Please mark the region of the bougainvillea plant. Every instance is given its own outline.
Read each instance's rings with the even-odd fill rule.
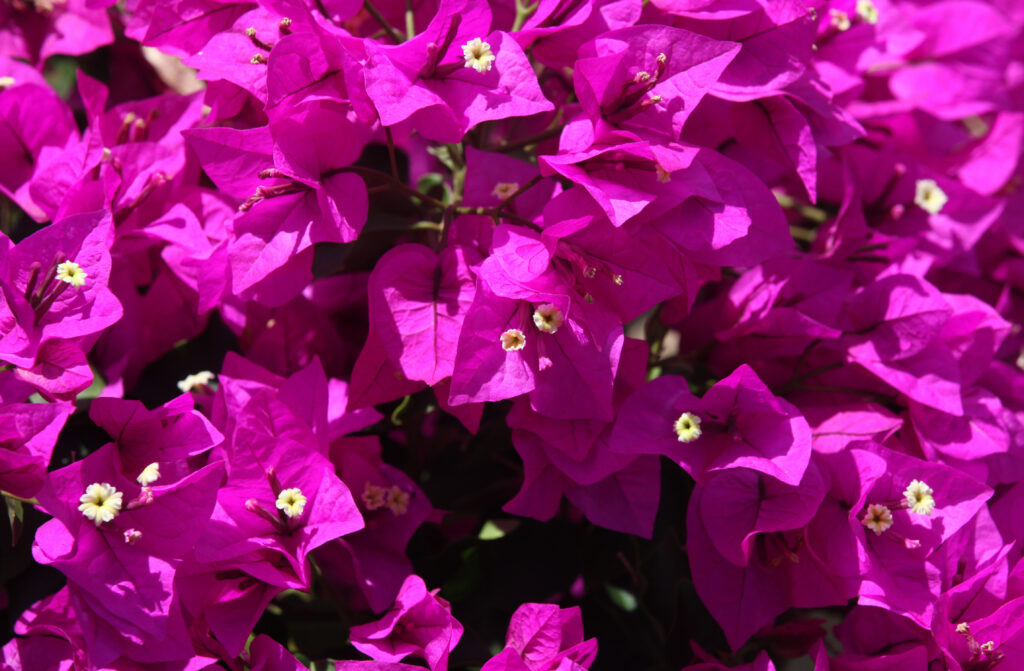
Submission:
[[[9,0],[0,3],[0,492],[8,518],[0,524],[0,671],[319,671],[904,670],[1007,671],[1024,667],[1024,4],[1011,0]]]

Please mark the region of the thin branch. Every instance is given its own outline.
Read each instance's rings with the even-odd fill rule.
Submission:
[[[542,132],[515,142],[501,145],[487,149],[487,151],[507,152],[512,151],[532,145],[535,145],[548,139],[558,136],[562,130],[562,126],[556,126]]]
[[[392,176],[396,181],[400,181],[396,159],[395,146],[390,128],[389,126],[384,126],[387,142],[390,163]]]
[[[534,186],[544,178],[538,174],[515,192],[499,204],[496,209],[496,213],[500,213],[505,209],[511,205],[513,201],[526,191]]]
[[[365,177],[369,177],[386,183],[412,197],[416,198],[434,207],[441,209],[447,206],[444,203],[428,195],[414,189],[408,186],[399,180],[388,174],[374,169],[360,166],[350,166],[330,171],[324,174],[324,177],[345,172],[352,172]]]
[[[401,44],[404,40],[399,32],[393,27],[392,27],[379,11],[367,0],[364,3],[364,7],[385,30],[396,44]]]
[[[500,211],[496,208],[474,207],[468,207],[464,206],[454,208],[454,212],[458,214],[466,214],[488,216],[496,219],[501,218],[507,219],[529,227],[536,231],[541,232],[543,229],[534,222],[522,216]]]

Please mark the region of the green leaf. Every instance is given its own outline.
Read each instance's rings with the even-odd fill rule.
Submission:
[[[69,97],[75,83],[78,66],[75,59],[65,56],[56,56],[49,59],[46,65],[45,79],[61,98],[65,99]]]
[[[76,398],[76,403],[82,403],[97,398],[102,392],[106,385],[106,381],[99,373],[96,369],[91,367],[93,375],[93,381],[90,386],[78,394]]]
[[[23,530],[24,512],[22,501],[12,497],[4,496],[9,522],[11,530],[12,546],[16,546]]]
[[[457,167],[451,152],[447,145],[442,145],[438,146],[432,146],[427,148],[427,152],[436,158],[451,171],[455,172]]]
[[[479,540],[487,541],[496,540],[502,538],[512,531],[516,529],[520,524],[519,520],[509,519],[503,520],[488,520],[481,529],[478,535]]]
[[[433,172],[422,175],[417,183],[417,190],[423,193],[428,193],[431,189],[442,186],[444,184],[445,178],[441,173]]]
[[[636,597],[629,591],[611,584],[605,584],[605,589],[611,601],[618,607],[627,612],[632,612],[636,610],[638,605]]]

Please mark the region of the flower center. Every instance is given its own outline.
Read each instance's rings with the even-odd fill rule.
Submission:
[[[80,498],[79,510],[88,519],[94,522],[97,527],[104,523],[112,521],[120,512],[122,507],[123,493],[108,483],[92,483],[87,487],[85,492]]]
[[[690,412],[685,412],[674,422],[674,430],[680,442],[688,443],[696,440],[702,435],[702,431],[700,427],[701,421],[700,417]]]
[[[662,99],[660,95],[647,96],[662,79],[666,69],[667,57],[665,53],[659,53],[656,59],[653,73],[647,70],[638,70],[633,77],[624,82],[620,95],[611,103],[603,108],[605,118],[615,122],[626,120],[650,106],[659,103]]]
[[[923,179],[916,182],[916,191],[914,201],[917,205],[930,214],[938,214],[948,202],[949,198],[933,179]]]
[[[273,45],[261,40],[257,35],[256,27],[247,27],[244,34],[249,38],[253,45],[260,49],[268,52],[272,50]]]
[[[929,515],[935,507],[936,503],[933,496],[934,492],[927,484],[914,478],[903,493],[908,508],[913,512],[918,514]]]
[[[185,378],[177,383],[179,390],[185,394],[194,390],[199,391],[203,391],[203,387],[209,387],[210,382],[215,378],[215,374],[210,371],[201,371],[198,373],[189,375]]]
[[[387,505],[388,490],[382,487],[366,482],[364,487],[364,491],[361,496],[362,501],[367,510],[371,511],[379,509]]]
[[[859,16],[866,22],[873,25],[878,23],[879,17],[879,12],[872,0],[857,0],[855,10],[858,16]]]
[[[159,463],[155,462],[146,466],[137,478],[138,483],[143,486],[147,486],[157,481],[160,477]]]
[[[25,298],[33,308],[35,318],[33,323],[38,323],[54,303],[69,286],[79,288],[84,285],[87,274],[77,263],[67,260],[62,252],[57,254],[45,273],[42,272],[42,266],[38,261],[32,264],[30,274],[24,294]]]
[[[410,499],[409,493],[405,491],[395,484],[387,491],[387,500],[386,505],[393,514],[397,516],[403,515],[407,512]]]
[[[845,11],[837,9],[830,9],[829,14],[830,25],[835,28],[840,32],[848,30],[851,26],[851,22],[849,16]]]
[[[541,305],[536,308],[533,314],[533,320],[536,326],[540,331],[551,334],[555,334],[560,327],[564,324],[564,315],[561,310],[552,304],[547,303]]]
[[[861,521],[864,526],[872,530],[876,535],[880,535],[891,527],[894,523],[893,516],[889,508],[881,504],[870,504]]]
[[[465,67],[474,69],[479,73],[483,73],[491,70],[496,57],[488,43],[478,37],[471,40],[462,46],[462,49],[465,61]]]
[[[269,186],[257,186],[256,191],[251,195],[237,208],[241,212],[247,212],[258,203],[266,199],[304,192],[311,188],[292,179],[286,174],[275,168],[263,169],[257,174],[260,179],[282,179],[288,181]],[[261,58],[263,56],[256,54]]]
[[[57,279],[78,288],[84,286],[87,273],[76,263],[72,261],[66,261],[57,265],[57,270],[56,275]]]
[[[287,518],[295,518],[301,515],[307,502],[306,496],[304,496],[299,488],[289,488],[281,491],[276,500],[275,505]]]
[[[495,186],[491,194],[503,201],[508,199],[512,195],[517,192],[519,188],[519,184],[514,182],[503,182],[495,185]]]
[[[502,347],[505,351],[518,351],[524,349],[526,340],[523,332],[518,329],[509,329],[500,335],[500,340]]]
[[[956,626],[955,631],[964,637],[971,655],[964,667],[965,671],[986,671],[996,668],[1005,659],[1005,653],[997,648],[994,641],[990,641],[980,644],[972,633],[969,625],[964,621]]]
[[[67,0],[8,0],[8,4],[12,6],[15,11],[26,12],[33,11],[40,14],[49,14],[53,12],[56,6],[63,6]]]

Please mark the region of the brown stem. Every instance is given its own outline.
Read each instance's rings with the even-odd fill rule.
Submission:
[[[386,135],[389,157],[392,176],[395,181],[400,181],[397,164],[395,151],[395,147],[390,127],[386,126],[384,128]]]
[[[542,132],[515,142],[500,145],[496,147],[487,148],[487,151],[506,152],[513,151],[528,146],[537,144],[545,140],[558,136],[562,130],[562,126],[556,126]]]
[[[379,11],[367,0],[364,3],[364,7],[384,29],[396,44],[400,44],[404,41],[400,33],[395,28],[391,26]]]
[[[520,196],[520,195],[540,182],[544,178],[538,174],[515,192],[499,204],[496,209],[496,213],[500,214],[502,210],[510,206],[514,200]]]

